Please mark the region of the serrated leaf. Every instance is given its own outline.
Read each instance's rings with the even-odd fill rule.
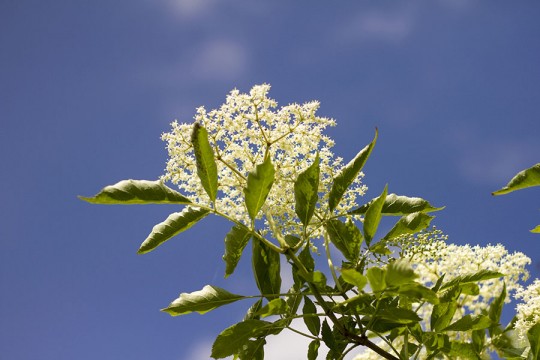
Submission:
[[[256,240],[258,241],[252,241],[252,262],[255,279],[260,292],[269,300],[277,298],[280,293],[281,282],[280,269],[280,255],[272,250],[265,244],[263,242]]]
[[[341,271],[341,275],[343,279],[343,280],[352,285],[356,286],[358,291],[362,290],[365,286],[366,285],[368,280],[366,276],[363,275],[359,272],[354,269],[350,269],[344,268]]]
[[[223,258],[226,264],[225,277],[227,277],[233,273],[241,257],[243,251],[245,247],[249,241],[251,237],[251,233],[248,228],[243,226],[235,225],[226,236],[225,241],[225,252]]]
[[[425,213],[437,211],[444,209],[444,207],[434,207],[427,201],[418,197],[413,197],[401,196],[393,193],[387,195],[381,213],[384,215],[394,215],[401,216],[419,212]],[[350,212],[350,214],[365,214],[365,213],[369,207],[376,199],[374,199],[369,202]]]
[[[391,321],[397,323],[403,324],[407,324],[417,322],[423,320],[417,313],[411,310],[403,308],[395,307],[390,308],[385,308],[380,310],[376,313],[376,317],[380,317]]]
[[[217,167],[212,148],[209,143],[207,130],[198,123],[195,123],[192,130],[191,139],[192,144],[196,161],[197,173],[198,176],[204,189],[212,201],[215,201],[217,195],[218,183]]]
[[[431,329],[434,331],[439,331],[448,326],[453,318],[455,313],[457,309],[457,299],[461,293],[458,286],[454,286],[449,290],[444,293],[440,298],[439,304],[434,305],[431,315],[430,322]]]
[[[277,298],[273,300],[272,300],[258,311],[256,315],[257,315],[263,318],[266,317],[273,315],[278,315],[287,313],[288,309],[288,306],[285,300],[281,298]]]
[[[319,335],[321,325],[319,317],[317,315],[317,311],[315,306],[313,302],[306,296],[304,296],[304,305],[302,310],[303,316],[303,320],[309,331],[315,336]]]
[[[308,225],[314,213],[315,207],[318,200],[318,192],[320,168],[319,167],[319,157],[317,153],[314,163],[303,172],[299,174],[294,186],[295,200],[295,212],[304,226]]]
[[[492,193],[492,195],[500,195],[509,193],[524,188],[536,186],[540,186],[540,163],[538,163],[533,166],[518,173],[511,179],[507,185],[499,190]]]
[[[421,212],[417,212],[401,217],[391,230],[385,235],[384,239],[386,240],[397,237],[401,235],[409,234],[413,234],[418,232],[428,227],[431,221],[434,217]]]
[[[387,186],[385,186],[382,194],[371,204],[367,210],[365,215],[363,227],[364,231],[364,235],[367,245],[369,246],[377,230],[382,215],[381,213],[382,207],[385,201],[387,193]]]
[[[244,190],[246,207],[250,218],[254,221],[258,213],[266,200],[274,181],[275,171],[274,167],[271,162],[270,157],[266,157],[263,163],[256,166],[255,170],[248,174],[247,185]]]
[[[344,256],[348,260],[355,263],[358,259],[360,249],[363,239],[361,232],[352,221],[348,221],[345,223],[337,219],[331,219],[325,223],[325,228],[331,241],[334,245]]]
[[[481,270],[475,273],[467,275],[458,276],[451,280],[443,284],[440,289],[444,289],[452,287],[459,284],[463,284],[468,283],[481,281],[496,278],[502,277],[505,275],[497,271],[487,270]]]
[[[419,277],[415,273],[410,263],[406,260],[402,259],[398,259],[387,266],[386,270],[385,279],[386,283],[390,286],[397,286],[413,282],[415,278]]]
[[[467,314],[456,321],[450,325],[441,330],[444,331],[464,331],[485,329],[492,325],[492,321],[490,320],[488,316],[482,315],[474,316]]]
[[[417,283],[406,283],[408,284],[401,285],[398,289],[398,293],[420,301],[426,301],[432,304],[438,304],[439,300],[435,292],[435,291]]]
[[[318,350],[320,346],[320,341],[318,340],[312,340],[308,346],[308,352],[307,359],[310,360],[316,360],[318,356]]]
[[[187,207],[180,212],[176,212],[169,215],[166,220],[154,226],[151,232],[141,245],[138,251],[139,254],[144,254],[151,251],[171,238],[188,229],[208,215],[209,211],[202,209],[196,209],[191,207]]]
[[[85,197],[79,196],[80,199],[93,204],[117,204],[121,205],[140,204],[190,204],[191,201],[178,192],[166,186],[161,181],[135,180],[122,180],[114,185],[107,186],[93,197]]]
[[[215,286],[207,285],[201,290],[190,293],[183,293],[166,308],[161,310],[173,316],[184,315],[192,312],[196,312],[203,314],[221,306],[246,298],[245,296],[234,294]]]
[[[337,347],[336,341],[334,337],[333,333],[325,318],[322,324],[321,332],[322,338],[322,339],[326,345],[330,350],[336,349]]]
[[[332,185],[329,195],[329,205],[330,211],[333,211],[338,205],[346,191],[353,182],[360,172],[371,153],[371,152],[375,145],[378,136],[378,132],[376,128],[375,136],[371,143],[361,150],[340,172],[334,179]]]
[[[260,320],[251,319],[235,324],[221,332],[213,343],[211,356],[215,359],[225,358],[226,357],[241,352],[244,346],[248,344],[249,340],[266,334],[272,323]]]
[[[374,292],[379,292],[385,289],[386,287],[385,276],[386,270],[384,269],[379,268],[375,267],[370,267],[367,271],[366,275],[370,284],[371,288]]]

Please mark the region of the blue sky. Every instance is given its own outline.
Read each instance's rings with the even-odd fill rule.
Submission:
[[[208,283],[246,294],[255,291],[246,261],[228,281],[223,280],[223,240],[229,225],[212,218],[143,257],[135,252],[154,224],[163,220],[176,207],[97,207],[79,201],[76,195],[93,195],[104,186],[126,178],[157,179],[163,172],[167,155],[160,137],[172,120],[190,121],[197,106],[217,107],[232,88],[248,91],[254,84],[271,83],[271,96],[282,104],[320,99],[322,115],[335,118],[339,125],[328,132],[336,141],[335,152],[348,159],[372,139],[374,128],[379,127],[379,143],[365,168],[368,199],[377,196],[387,182],[391,192],[424,197],[444,209],[433,222],[449,236],[451,242],[477,244],[502,243],[512,251],[524,251],[534,260],[529,269],[534,277],[540,277],[540,237],[527,231],[540,222],[538,188],[494,198],[489,194],[504,185],[515,173],[540,161],[540,2],[532,1],[433,0],[400,2],[226,1],[208,0],[54,1],[6,0],[0,3],[0,178],[4,198],[0,204],[0,285],[0,357],[7,359],[180,359],[197,360],[207,358],[213,337],[240,318],[250,303],[242,303],[201,316],[195,314],[174,319],[158,311],[182,292],[198,290]],[[274,343],[268,359],[297,359],[296,341],[285,338]]]

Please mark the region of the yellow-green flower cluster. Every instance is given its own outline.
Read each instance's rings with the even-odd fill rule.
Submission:
[[[321,198],[315,214],[321,215],[327,212],[327,195],[331,187],[333,176],[343,168],[342,159],[334,156],[330,149],[334,144],[333,140],[322,133],[326,127],[335,125],[335,120],[315,115],[320,105],[315,101],[302,104],[292,104],[279,108],[276,101],[268,97],[270,85],[259,85],[253,87],[249,93],[241,93],[234,89],[227,97],[226,102],[218,109],[208,111],[203,107],[198,108],[195,120],[206,128],[217,161],[219,190],[215,208],[222,213],[248,224],[249,218],[244,203],[244,190],[248,174],[269,155],[276,171],[274,184],[259,217],[264,214],[267,220],[270,215],[281,232],[297,231],[300,224],[294,212],[294,183],[300,173],[313,163],[318,153],[320,160],[320,175],[319,194]],[[169,158],[163,180],[172,182],[195,203],[210,206],[211,202],[197,176],[195,158],[190,138],[193,124],[174,122],[172,124],[172,131],[161,136],[167,144]],[[362,173],[344,197],[336,212],[342,212],[357,206],[356,198],[364,194],[366,187],[361,184]],[[321,235],[315,231],[312,235]]]

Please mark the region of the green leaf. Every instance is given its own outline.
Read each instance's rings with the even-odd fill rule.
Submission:
[[[266,344],[266,340],[263,338],[259,338],[259,339],[247,341],[242,347],[242,348],[238,353],[238,358],[241,360],[264,360],[264,345]]]
[[[306,296],[304,296],[304,304],[302,312],[303,314],[303,320],[307,327],[310,332],[315,336],[319,335],[321,325],[319,317],[317,315],[317,311],[315,306],[313,302]]]
[[[225,241],[225,254],[223,255],[223,259],[226,264],[225,277],[227,277],[233,273],[241,257],[243,251],[245,247],[249,241],[251,237],[251,233],[248,228],[243,226],[235,225],[226,236]]]
[[[443,294],[440,298],[439,304],[434,305],[431,316],[430,323],[431,329],[434,331],[440,331],[449,325],[457,309],[457,299],[461,293],[458,286],[454,286]]]
[[[245,296],[234,294],[215,286],[207,285],[201,290],[190,293],[183,293],[166,308],[161,310],[173,316],[184,315],[192,312],[196,312],[203,314],[221,306],[246,298]]]
[[[294,185],[295,201],[295,210],[303,225],[307,226],[313,215],[318,198],[319,174],[320,174],[319,161],[319,157],[317,153],[314,163],[305,170],[304,172],[300,173]]]
[[[384,189],[382,194],[370,205],[366,212],[364,220],[364,234],[366,241],[367,245],[369,246],[377,230],[380,221],[382,216],[381,211],[386,198],[387,192],[387,184]]]
[[[303,250],[299,253],[299,259],[303,264],[308,271],[310,272],[314,271],[315,264],[310,249],[308,245],[306,245]]]
[[[410,263],[406,260],[402,259],[399,259],[387,265],[385,279],[386,283],[390,286],[397,286],[413,282],[418,276],[414,272]]]
[[[278,315],[287,313],[288,310],[288,306],[285,300],[281,298],[277,298],[273,300],[272,300],[258,311],[256,315],[257,315],[264,318],[273,315]]]
[[[206,217],[209,212],[208,210],[192,208],[193,207],[187,207],[180,212],[176,212],[169,215],[166,220],[154,226],[151,232],[141,245],[138,251],[139,254],[144,254],[151,251],[166,241],[180,233],[192,227],[196,223]]]
[[[260,319],[260,317],[261,316],[257,315],[258,311],[262,308],[262,299],[259,299],[249,308],[244,317],[243,320],[256,319]]]
[[[178,192],[166,186],[161,181],[135,180],[123,180],[113,185],[107,186],[101,190],[98,194],[93,197],[85,197],[79,196],[80,199],[93,204],[122,204],[126,205],[133,204],[191,204],[190,200],[185,197]]]
[[[354,269],[350,269],[344,268],[341,271],[341,275],[343,279],[343,280],[352,285],[356,286],[358,291],[362,290],[365,286],[367,283],[367,277],[363,275],[359,272]]]
[[[450,343],[451,347],[448,354],[451,358],[455,358],[475,360],[481,360],[482,358],[476,353],[474,348],[472,344],[460,342],[453,341]]]
[[[417,283],[407,283],[400,286],[399,287],[397,292],[402,295],[404,295],[416,300],[419,302],[420,300],[428,302],[432,304],[438,304],[439,300],[435,292],[435,291]]]
[[[341,171],[334,179],[329,195],[329,205],[330,211],[333,211],[338,205],[346,191],[353,182],[360,172],[371,153],[371,152],[375,145],[378,136],[378,132],[376,128],[375,136],[371,143],[361,150]]]
[[[266,157],[263,163],[256,166],[255,170],[248,174],[247,182],[247,186],[244,190],[246,207],[250,218],[254,221],[258,213],[266,200],[274,181],[275,170],[271,162],[270,157]]]
[[[481,270],[475,273],[467,275],[458,276],[451,280],[443,284],[440,289],[444,289],[452,287],[459,284],[463,284],[468,283],[481,281],[496,278],[502,277],[505,275],[497,271],[487,270]]]
[[[392,193],[387,196],[381,211],[383,215],[396,215],[400,216],[420,212],[425,213],[437,211],[444,209],[444,207],[434,207],[427,201],[418,197],[412,197],[402,196]],[[369,207],[376,199],[374,199],[349,213],[354,214],[365,214],[365,213]]]
[[[243,351],[244,346],[248,344],[249,339],[259,337],[267,334],[269,328],[271,327],[272,323],[260,320],[251,319],[235,324],[221,332],[216,339],[212,347],[212,358],[217,359],[224,358]]]
[[[372,290],[374,291],[372,292],[379,292],[385,289],[386,287],[385,276],[386,270],[384,269],[379,268],[375,267],[372,267],[367,270],[367,274],[366,274]]]
[[[488,316],[482,315],[474,316],[467,314],[450,325],[441,330],[444,331],[464,331],[485,329],[491,326],[492,322]]]
[[[337,348],[336,339],[335,341],[334,335],[330,327],[325,319],[323,322],[321,331],[322,339],[326,345],[330,350],[336,349]]]
[[[540,233],[540,225],[537,225],[537,226],[529,231],[532,233]]]
[[[380,317],[391,321],[397,323],[403,324],[407,324],[417,322],[423,319],[417,315],[414,311],[408,309],[396,307],[392,307],[390,308],[385,308],[380,310],[376,313],[376,317]]]
[[[530,352],[532,355],[532,359],[536,359],[535,360],[540,358],[540,323],[537,323],[534,325],[528,330],[527,335],[531,348],[530,347]]]
[[[252,264],[256,282],[260,291],[268,300],[272,300],[278,297],[280,293],[281,282],[280,269],[280,258],[279,253],[275,252],[262,242],[263,241],[252,241]]]
[[[363,240],[362,234],[352,221],[348,221],[345,223],[337,219],[331,219],[325,223],[325,228],[331,241],[340,252],[344,255],[346,259],[352,262],[356,262],[358,260],[361,244]]]
[[[324,289],[326,287],[327,281],[327,280],[324,274],[320,271],[313,271],[315,272],[310,272],[308,273],[304,276],[305,280],[315,285],[320,289]]]
[[[212,201],[215,201],[217,195],[218,183],[217,167],[212,148],[209,143],[207,130],[198,123],[194,123],[193,130],[191,136],[191,140],[193,147],[196,161],[197,173],[198,176],[204,189]]]
[[[492,195],[500,195],[509,193],[524,188],[536,186],[540,186],[540,163],[538,163],[531,167],[520,172],[513,177],[506,186],[497,191],[493,192]]]
[[[311,341],[308,347],[308,352],[307,359],[310,360],[316,360],[318,356],[318,350],[320,346],[320,341],[318,340],[315,340]]]
[[[417,212],[401,217],[391,230],[387,234],[384,238],[386,240],[397,237],[401,235],[409,234],[413,234],[418,232],[428,227],[431,221],[435,217],[427,215],[421,212]]]

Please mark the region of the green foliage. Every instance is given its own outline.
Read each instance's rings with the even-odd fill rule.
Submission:
[[[187,314],[192,312],[196,312],[203,314],[216,308],[225,305],[245,298],[244,296],[233,294],[221,288],[209,285],[206,285],[202,290],[189,293],[183,293],[166,308],[161,310],[174,316]]]
[[[191,139],[195,156],[197,168],[197,174],[204,189],[212,201],[215,201],[217,195],[218,185],[217,167],[212,149],[209,143],[208,134],[205,128],[198,123],[194,123]]]
[[[188,207],[179,212],[169,215],[167,219],[161,223],[154,226],[151,232],[141,245],[138,251],[139,254],[144,254],[151,251],[166,241],[184,231],[188,229],[208,215],[209,211],[204,209],[196,209]]]
[[[250,239],[252,235],[250,230],[246,227],[237,225],[234,225],[230,232],[226,235],[225,242],[225,253],[222,257],[226,264],[225,277],[227,277],[233,273],[241,257],[243,251]]]
[[[250,218],[254,221],[257,215],[264,203],[269,193],[274,181],[275,170],[270,158],[268,156],[262,164],[257,165],[255,170],[249,173],[247,181],[247,186],[244,190],[245,196],[245,202]]]
[[[308,225],[314,213],[315,207],[318,200],[318,191],[320,170],[319,165],[320,160],[318,154],[313,164],[304,171],[305,172],[300,173],[294,185],[295,197],[295,211],[304,226]]]
[[[80,199],[94,204],[120,204],[124,205],[133,204],[191,204],[189,200],[178,192],[169,188],[160,181],[136,180],[123,180],[113,185],[107,186],[101,190],[98,194],[93,197],[85,197],[79,196]]]
[[[362,149],[342,170],[334,179],[329,195],[329,207],[331,211],[334,210],[341,200],[346,191],[358,175],[362,169],[370,155],[376,143],[378,132],[376,128],[375,136],[371,143]]]
[[[273,139],[264,135],[264,126],[259,127],[266,141],[264,160],[259,164],[261,156],[248,159],[256,167],[245,176],[234,171],[243,181],[238,193],[242,195],[247,214],[242,218],[235,218],[224,213],[216,204],[226,187],[219,188],[217,165],[212,142],[206,129],[197,123],[192,127],[191,140],[200,185],[211,201],[202,205],[193,201],[159,181],[127,180],[106,187],[93,197],[80,197],[85,201],[97,204],[165,204],[188,205],[181,212],[173,212],[165,221],[156,225],[138,250],[140,254],[147,253],[171,238],[188,229],[211,213],[232,221],[232,228],[225,237],[224,253],[225,277],[230,276],[235,270],[247,244],[252,242],[251,261],[253,274],[259,293],[254,295],[237,295],[215,286],[207,285],[201,290],[190,293],[183,293],[162,311],[174,316],[196,312],[202,314],[240,300],[256,298],[247,310],[243,320],[226,328],[217,336],[212,347],[212,358],[219,359],[231,356],[240,360],[263,360],[267,336],[276,335],[287,329],[293,330],[297,319],[301,318],[307,329],[302,334],[311,339],[306,356],[308,360],[319,359],[321,342],[329,349],[326,359],[342,359],[352,348],[367,347],[385,359],[425,358],[430,359],[485,359],[494,348],[501,357],[520,359],[538,359],[540,355],[540,324],[532,326],[527,332],[528,348],[519,348],[512,340],[515,321],[503,329],[500,323],[507,292],[505,287],[481,313],[472,314],[463,309],[463,299],[479,295],[481,282],[505,277],[501,272],[484,269],[468,274],[453,277],[441,275],[432,283],[426,283],[412,259],[403,257],[396,244],[406,251],[409,244],[402,240],[427,228],[433,219],[429,213],[441,210],[422,198],[389,194],[387,185],[379,196],[352,210],[336,211],[363,168],[375,145],[378,135],[335,175],[323,172],[326,158],[317,154],[312,164],[286,181],[294,185],[294,205],[291,198],[284,205],[295,211],[279,219],[287,225],[275,227],[271,204],[263,207],[280,174],[280,164],[273,165],[271,154]],[[515,175],[506,187],[493,194],[497,195],[540,184],[540,163]],[[386,235],[375,238],[383,216],[400,217]],[[282,293],[282,266],[288,266],[294,283],[287,292]],[[317,247],[322,243],[329,269],[323,272],[314,256],[320,257]],[[342,259],[341,266],[334,266],[332,255]],[[328,208],[318,202],[328,198]],[[331,189],[322,195],[323,184]],[[265,228],[257,228],[265,221],[270,225]],[[532,231],[540,232],[540,225]],[[394,345],[385,347],[384,342]]]

